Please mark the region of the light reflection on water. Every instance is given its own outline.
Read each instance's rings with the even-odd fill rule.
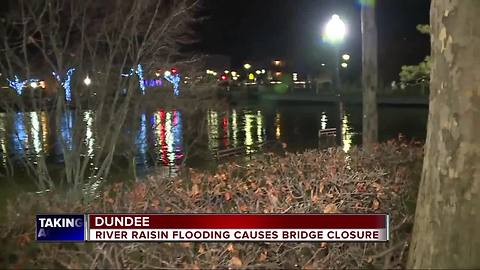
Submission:
[[[342,149],[347,152],[356,144],[360,143],[361,109],[346,107],[339,112],[336,107],[294,106],[277,107],[238,107],[225,111],[209,110],[205,112],[206,131],[205,144],[210,152],[201,154],[207,157],[219,150],[243,146],[246,154],[262,151],[262,143],[273,141],[286,143],[288,150],[296,151],[306,148],[318,147],[318,130],[335,127],[341,128]],[[68,149],[73,149],[74,134],[81,137],[85,152],[83,155],[93,159],[99,142],[96,137],[95,127],[100,125],[95,124],[96,119],[94,111],[82,111],[75,120],[75,112],[67,111],[61,116],[59,128],[52,124],[56,121],[46,112],[0,113],[0,166],[6,166],[8,159],[17,156],[22,156],[34,161],[32,158],[44,153],[57,156],[62,154],[60,141],[64,141]],[[137,124],[133,131],[136,164],[140,166],[158,165],[171,167],[182,163],[184,158],[185,141],[192,135],[184,131],[191,123],[184,119],[180,110],[160,110],[152,112],[144,112],[138,116]],[[384,109],[379,111],[381,138],[391,138],[400,132],[411,131],[414,136],[421,139],[425,129],[427,114],[427,109],[406,110],[402,113],[398,113],[398,109]],[[76,119],[81,121],[83,128],[76,130]],[[421,120],[414,121],[412,115]],[[409,119],[402,118],[406,114]],[[396,123],[395,127],[388,123]]]

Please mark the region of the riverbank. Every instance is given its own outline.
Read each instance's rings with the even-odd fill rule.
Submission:
[[[363,101],[361,96],[345,96],[323,95],[294,94],[286,94],[282,95],[276,94],[261,94],[258,98],[262,100],[270,101],[283,102],[291,102],[314,103],[335,103],[342,102],[346,104],[350,104],[361,105]],[[377,101],[378,105],[393,106],[428,106],[429,102],[428,97],[417,96],[378,96]]]
[[[257,86],[257,87],[250,86],[248,87],[239,87],[233,88],[229,91],[219,90],[222,95],[228,96],[231,101],[236,102],[247,99],[251,100],[268,101],[272,101],[282,103],[313,103],[325,104],[342,102],[346,104],[361,105],[363,101],[361,91],[357,89],[350,91],[344,91],[338,94],[331,91],[324,90],[318,92],[313,89],[305,88],[286,89],[283,91],[275,91],[274,87]],[[378,105],[391,106],[417,106],[428,107],[429,101],[428,95],[415,93],[415,91],[395,92],[382,92],[377,94],[377,101]]]
[[[250,267],[257,268],[393,268],[404,267],[406,258],[418,183],[420,177],[423,151],[421,145],[407,142],[389,141],[368,152],[354,147],[347,154],[338,147],[327,150],[310,150],[300,153],[286,153],[282,155],[266,154],[253,162],[229,163],[221,166],[213,173],[189,170],[174,178],[152,176],[132,184],[120,183],[106,186],[96,196],[90,197],[80,192],[67,194],[53,191],[45,194],[22,194],[7,207],[8,222],[1,226],[0,242],[3,247],[0,258],[1,268],[187,268],[191,269],[225,267],[240,268]],[[214,213],[388,213],[391,217],[391,242],[366,244],[322,243],[161,243],[153,245],[148,243],[127,243],[109,244],[103,243],[39,244],[34,241],[34,215],[40,212],[52,213],[71,212],[109,213],[122,212]]]

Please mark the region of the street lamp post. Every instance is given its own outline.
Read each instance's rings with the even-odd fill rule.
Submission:
[[[346,32],[346,27],[344,23],[338,15],[334,14],[329,21],[325,27],[323,35],[324,41],[330,44],[334,47],[335,51],[334,58],[335,56],[334,63],[335,72],[334,77],[334,89],[339,95],[340,89],[340,77],[339,72],[340,74],[339,59],[339,44],[343,42]]]

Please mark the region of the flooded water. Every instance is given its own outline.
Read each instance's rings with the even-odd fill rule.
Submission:
[[[318,130],[336,127],[340,134],[337,138],[346,152],[351,146],[361,142],[362,113],[361,106],[347,105],[286,105],[270,103],[231,106],[224,111],[206,110],[200,119],[205,119],[204,130],[193,130],[189,127],[194,120],[184,117],[181,111],[159,109],[155,111],[142,113],[138,119],[138,125],[126,132],[127,136],[134,136],[135,160],[138,168],[154,166],[174,167],[184,161],[186,156],[192,157],[187,160],[187,164],[195,167],[211,162],[216,151],[234,147],[241,147],[247,154],[262,150],[262,146],[267,142],[285,143],[288,151],[300,151],[304,149],[319,147]],[[71,112],[62,114],[61,127],[55,127],[47,112],[0,113],[0,165],[3,169],[11,162],[24,157],[33,160],[41,153],[46,153],[49,162],[56,163],[62,162],[61,142],[72,148],[72,129],[76,121],[82,121],[85,133],[83,142],[87,156],[94,157],[98,146],[94,128],[95,114],[91,111],[83,111],[80,118]],[[398,136],[401,132],[405,137],[421,140],[425,139],[428,109],[424,107],[381,107],[379,109],[379,139],[383,141]],[[12,180],[2,176],[0,186],[3,192],[7,191]],[[26,186],[31,186],[21,173],[13,175],[13,182],[23,181]],[[189,143],[196,139],[197,143]]]

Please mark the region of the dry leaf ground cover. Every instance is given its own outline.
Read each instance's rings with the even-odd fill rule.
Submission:
[[[280,155],[266,154],[260,159],[240,164],[230,163],[220,166],[215,173],[191,171],[173,179],[149,178],[130,185],[120,183],[107,186],[99,196],[93,199],[74,200],[62,194],[35,195],[25,194],[8,206],[8,222],[3,225],[0,237],[2,268],[186,268],[190,269],[207,268],[247,268],[251,269],[292,268],[306,269],[327,268],[403,268],[406,258],[418,183],[420,176],[423,150],[420,144],[393,141],[378,145],[369,152],[354,148],[347,154],[340,149],[312,150],[301,153]],[[38,212],[108,212],[245,213],[391,213],[391,241],[387,243],[114,243],[39,244],[34,241],[34,215]]]

